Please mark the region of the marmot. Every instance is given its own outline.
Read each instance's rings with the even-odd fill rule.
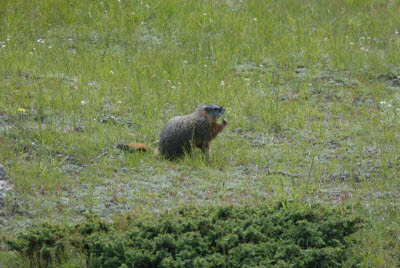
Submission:
[[[226,118],[221,124],[217,124],[217,119],[223,115],[225,110],[223,107],[215,105],[200,105],[191,115],[173,117],[165,124],[162,130],[159,142],[159,150],[162,156],[168,159],[172,160],[185,154],[190,152],[193,146],[199,148],[204,152],[208,152],[211,141],[222,131],[227,124]],[[139,143],[133,143],[135,144],[122,145],[118,145],[118,148],[133,151],[149,151],[148,147]]]
[[[192,114],[184,116],[177,116],[169,120],[164,126],[161,133],[159,144],[159,151],[166,159],[173,159],[182,155],[186,152],[190,152],[192,147],[198,147],[204,152],[208,152],[209,146],[211,142],[224,128],[227,124],[227,122],[224,118],[222,124],[218,124],[216,120],[224,114],[224,108],[216,105],[201,105]]]

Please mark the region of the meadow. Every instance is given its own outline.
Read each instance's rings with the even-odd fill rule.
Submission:
[[[0,203],[0,233],[12,235],[43,222],[71,224],[80,222],[89,210],[109,221],[125,213],[145,218],[188,206],[205,207],[225,205],[253,207],[277,202],[289,206],[312,207],[316,205],[352,209],[354,215],[364,218],[363,226],[356,235],[361,267],[395,267],[400,265],[400,32],[400,0],[309,0],[261,1],[257,0],[195,1],[169,0],[137,1],[98,1],[14,0],[0,2],[0,160],[5,167],[7,187]],[[205,157],[198,151],[177,161],[163,160],[158,153],[127,153],[115,148],[118,143],[141,142],[156,151],[161,128],[170,117],[191,113],[200,104],[214,104],[226,107],[225,118],[229,125],[211,144],[209,156]],[[23,258],[0,243],[0,267],[18,267],[24,262]]]

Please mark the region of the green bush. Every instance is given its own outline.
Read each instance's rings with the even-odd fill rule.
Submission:
[[[33,266],[46,266],[60,262],[65,256],[65,251],[68,241],[68,235],[69,229],[56,225],[52,225],[48,223],[44,223],[40,228],[30,230],[26,233],[21,233],[14,238],[6,239],[6,241],[10,249],[20,252],[23,256],[27,257],[29,263]]]
[[[289,208],[285,209],[280,206],[268,207],[259,208],[239,207],[185,208],[175,213],[147,219],[136,219],[130,216],[108,224],[95,215],[88,215],[86,221],[71,227],[63,227],[45,224],[41,228],[6,240],[10,249],[20,251],[33,265],[44,266],[59,261],[67,244],[86,255],[88,267],[243,267],[266,266],[289,267],[332,267],[346,265],[355,265],[357,261],[351,250],[354,242],[350,235],[357,231],[361,221],[346,210],[327,208]]]

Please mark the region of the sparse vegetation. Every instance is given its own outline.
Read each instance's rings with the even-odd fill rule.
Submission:
[[[351,213],[366,220],[356,235],[361,267],[395,267],[400,265],[400,215],[399,211],[400,183],[400,35],[400,2],[396,0],[284,1],[184,1],[178,0],[148,1],[16,1],[0,1],[0,162],[5,166],[7,185],[0,184],[0,232],[11,238],[50,219],[61,228],[82,224],[84,212],[93,211],[106,222],[127,211],[136,217],[157,217],[188,204],[206,209],[211,206],[244,206],[256,208],[267,203],[293,203],[294,207],[315,206],[352,207]],[[227,108],[225,116],[229,125],[212,144],[208,159],[197,153],[173,162],[163,160],[156,154],[129,154],[115,148],[118,143],[140,142],[155,149],[164,123],[173,116],[189,113],[200,104],[217,104]],[[0,267],[20,267],[25,260],[3,243],[0,247]],[[58,265],[81,265],[82,256],[75,257]]]

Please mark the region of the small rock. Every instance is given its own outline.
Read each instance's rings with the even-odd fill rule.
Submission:
[[[0,180],[4,180],[5,178],[6,173],[5,170],[4,166],[0,163]]]
[[[390,82],[392,82],[392,86],[395,87],[400,87],[400,79],[394,79]]]

